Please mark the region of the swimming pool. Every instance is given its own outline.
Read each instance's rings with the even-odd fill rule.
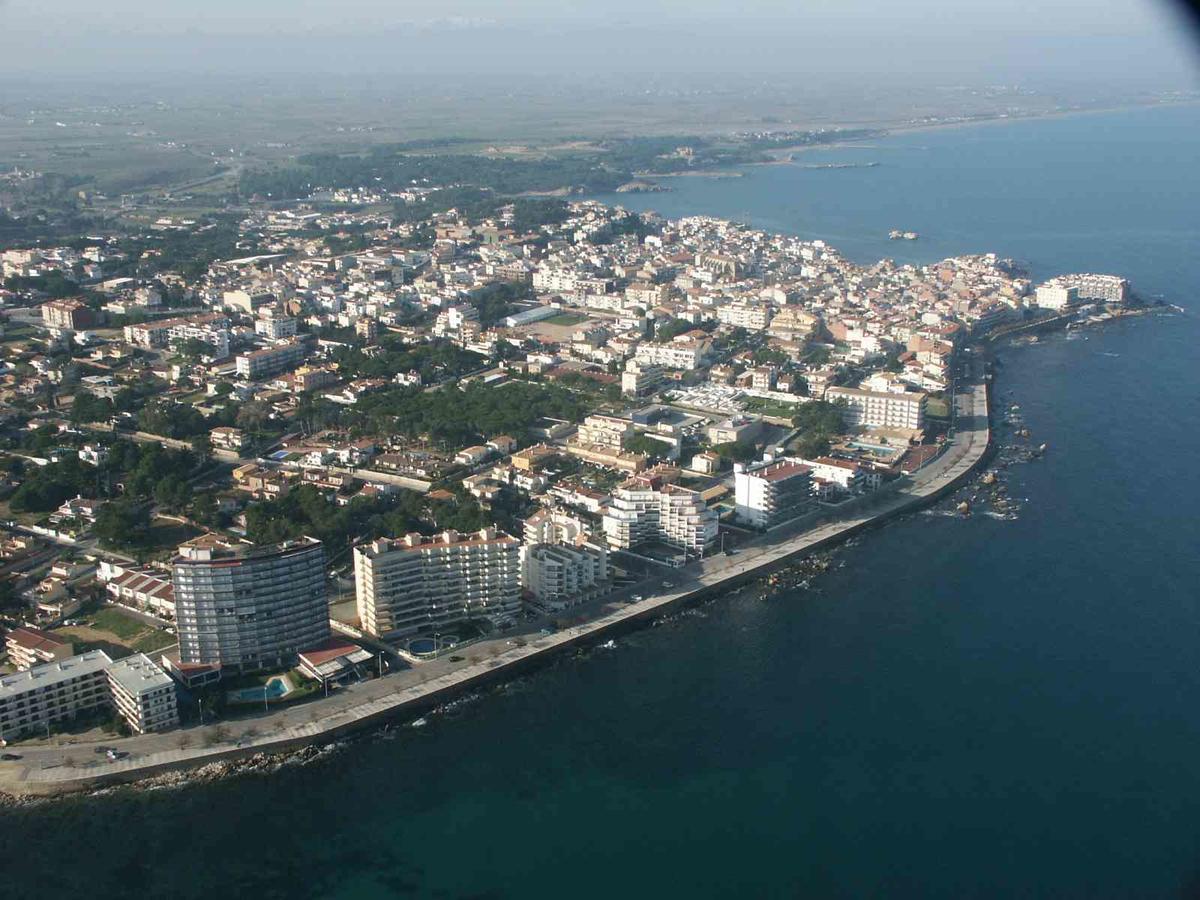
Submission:
[[[265,699],[268,701],[282,697],[289,692],[289,688],[282,678],[274,677],[269,680],[266,685],[230,691],[227,696],[231,702],[238,703],[261,702]]]
[[[407,643],[407,651],[416,656],[421,657],[436,655],[437,652],[454,648],[459,642],[459,637],[455,635],[441,635],[436,638],[430,637],[413,638]]]

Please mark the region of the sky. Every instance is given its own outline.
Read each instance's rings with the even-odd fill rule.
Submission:
[[[899,78],[929,81],[1042,82],[1123,79],[1193,89],[1200,84],[1200,45],[1189,37],[1186,19],[1168,0],[699,0],[604,0],[598,3],[579,0],[336,0],[104,0],[0,0],[0,73],[30,79],[77,75],[129,76],[293,74],[304,76],[365,73],[486,77],[491,80],[662,75],[719,77],[731,73],[833,80]]]

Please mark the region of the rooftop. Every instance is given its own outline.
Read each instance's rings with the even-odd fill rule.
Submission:
[[[149,690],[158,689],[173,684],[172,679],[157,665],[144,654],[139,653],[113,663],[108,669],[108,676],[131,694],[137,695]]]
[[[32,627],[20,627],[12,630],[6,636],[6,641],[10,641],[28,650],[41,650],[52,652],[64,646],[69,646],[70,642],[62,640],[56,636]]]
[[[307,549],[322,545],[318,539],[306,536],[276,544],[260,545],[247,542],[236,542],[216,533],[207,533],[182,544],[178,547],[178,554],[172,561],[175,565],[199,562],[232,561],[279,555],[290,552]]]
[[[24,671],[0,677],[0,701],[28,691],[47,687],[106,670],[112,664],[112,660],[103,650],[91,650],[79,655],[63,660],[41,664]]]

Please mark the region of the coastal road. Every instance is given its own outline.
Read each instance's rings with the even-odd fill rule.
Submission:
[[[513,631],[460,649],[458,663],[445,656],[384,677],[341,688],[327,699],[245,715],[213,724],[107,742],[129,756],[112,762],[87,744],[24,741],[11,748],[22,760],[0,763],[0,789],[12,794],[51,793],[83,787],[91,780],[120,777],[131,780],[165,770],[200,765],[240,752],[270,752],[337,737],[343,730],[377,721],[410,705],[419,708],[450,699],[501,669],[585,640],[595,640],[614,627],[645,621],[689,596],[726,585],[735,586],[853,534],[875,520],[918,507],[972,469],[983,459],[989,440],[987,388],[981,380],[973,379],[959,391],[956,432],[943,453],[893,489],[872,494],[836,510],[805,518],[748,541],[733,555],[717,554],[678,570],[670,570],[623,588],[601,600],[569,611],[578,623],[548,634]]]

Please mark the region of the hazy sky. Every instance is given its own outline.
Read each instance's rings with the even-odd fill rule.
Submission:
[[[479,73],[496,80],[509,76],[579,77],[610,72],[702,74],[749,72],[822,78],[879,77],[1020,82],[1065,78],[1103,82],[1117,78],[1196,87],[1200,56],[1179,12],[1165,0],[745,0],[668,0],[648,3],[643,0],[509,0],[503,3],[480,0],[186,0],[0,0],[0,72],[25,78],[86,73],[121,75],[307,73]]]

